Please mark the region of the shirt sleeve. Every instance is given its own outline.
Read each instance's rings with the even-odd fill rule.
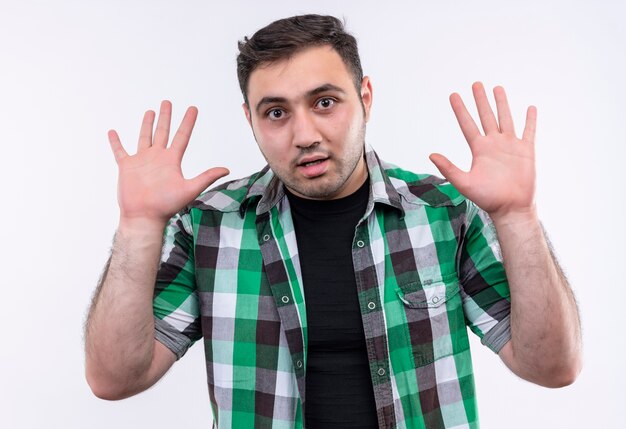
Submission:
[[[193,230],[191,224],[191,218],[189,212],[181,212],[169,220],[164,232],[164,239],[160,264],[157,274],[153,303],[153,309],[155,321],[155,338],[167,347],[180,359],[194,342],[201,338],[198,297],[196,290],[193,245]]]
[[[469,328],[481,338],[481,343],[497,353],[511,339],[510,326],[510,292],[495,227],[488,214],[479,208],[472,202],[468,200],[465,234],[462,245],[459,262],[459,275],[463,300],[463,307]]]

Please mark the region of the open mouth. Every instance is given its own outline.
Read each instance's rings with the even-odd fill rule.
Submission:
[[[306,158],[301,162],[297,164],[299,171],[306,177],[310,178],[314,178],[322,175],[327,171],[329,158],[316,156]]]
[[[307,167],[319,164],[325,161],[327,159],[318,159],[318,160],[306,162],[299,164],[301,166]]]
[[[319,164],[327,160],[328,158],[329,157],[320,154],[304,157],[301,160],[297,165],[300,167],[307,167]]]

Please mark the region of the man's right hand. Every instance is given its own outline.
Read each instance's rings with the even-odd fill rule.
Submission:
[[[161,254],[163,230],[168,220],[212,183],[229,172],[224,168],[210,169],[190,180],[184,179],[181,169],[181,161],[189,140],[197,115],[195,106],[188,109],[170,147],[168,147],[169,128],[171,120],[171,103],[163,100],[154,138],[152,134],[155,115],[152,111],[146,112],[141,129],[137,153],[131,156],[123,149],[116,131],[109,131],[109,138],[119,169],[118,197],[120,208],[120,224],[115,237],[111,258],[94,296],[87,320],[85,337],[86,357],[86,377],[94,393],[103,399],[121,399],[145,390],[161,378],[176,360],[175,354],[154,338],[154,318],[152,304],[155,282]]]
[[[189,141],[198,113],[197,108],[189,106],[169,148],[168,143],[170,129],[172,105],[165,99],[161,104],[157,126],[153,136],[153,126],[156,112],[150,110],[145,113],[140,133],[136,155],[129,155],[123,147],[116,130],[109,130],[108,137],[119,169],[118,192],[118,201],[120,208],[120,227],[129,226],[156,226],[163,228],[167,221],[215,181],[229,173],[227,169],[220,167],[209,169],[192,179],[184,179],[181,168],[181,161]]]

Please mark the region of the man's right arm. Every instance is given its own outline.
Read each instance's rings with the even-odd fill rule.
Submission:
[[[163,227],[159,225],[135,224],[125,224],[121,223],[116,234],[112,253],[105,272],[94,297],[86,328],[86,378],[94,394],[103,399],[113,400],[126,398],[147,389],[162,377],[176,360],[174,353],[154,339],[154,320],[152,306],[155,280],[162,244]]]
[[[147,389],[159,380],[176,360],[176,355],[156,339],[152,304],[155,284],[162,248],[164,230],[168,220],[217,179],[229,173],[225,168],[212,168],[191,179],[183,178],[180,164],[197,116],[196,108],[188,109],[176,134],[168,148],[169,129],[171,118],[171,103],[163,101],[154,137],[152,135],[155,114],[151,111],[146,112],[141,129],[137,153],[130,156],[124,149],[115,131],[109,131],[109,140],[119,169],[118,198],[120,209],[120,220],[111,256],[96,292],[89,311],[85,331],[86,378],[95,395],[104,399],[123,399]]]

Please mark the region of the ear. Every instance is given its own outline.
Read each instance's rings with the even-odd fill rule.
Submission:
[[[252,124],[251,113],[248,105],[245,101],[242,105],[246,118],[250,126],[251,128],[252,126]]]
[[[370,115],[370,110],[372,105],[373,97],[373,90],[370,78],[366,76],[362,78],[361,87],[361,97],[365,113],[365,117],[366,123],[369,119]]]

